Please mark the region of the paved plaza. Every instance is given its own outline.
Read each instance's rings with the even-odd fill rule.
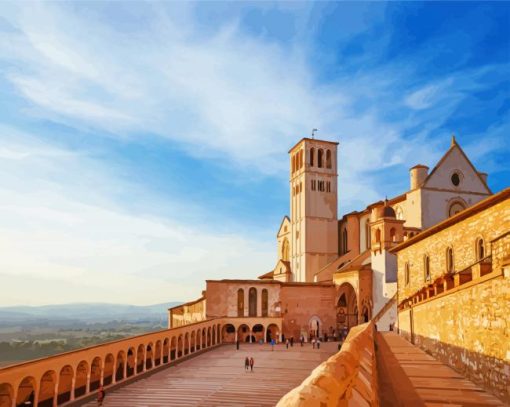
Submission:
[[[303,348],[298,343],[288,349],[283,345],[276,345],[273,352],[269,344],[241,344],[241,348],[238,352],[233,345],[224,345],[165,369],[145,378],[107,393],[104,407],[209,406],[274,406],[281,397],[304,380],[316,366],[337,351],[338,342],[322,343],[320,351],[307,344]],[[244,371],[244,360],[246,356],[253,356],[255,363],[254,373]],[[90,402],[85,406],[96,407],[97,402]]]

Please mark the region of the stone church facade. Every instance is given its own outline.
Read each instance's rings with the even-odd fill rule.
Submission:
[[[342,167],[337,160],[338,142],[306,138],[299,141],[289,152],[290,215],[284,217],[276,234],[277,258],[272,270],[253,280],[208,280],[201,299],[169,309],[169,328],[217,317],[232,318],[232,324],[223,333],[225,340],[255,341],[304,336],[307,341],[312,336],[335,336],[357,324],[376,318],[378,330],[390,330],[397,324],[397,257],[392,248],[492,195],[487,183],[487,175],[477,170],[452,136],[451,146],[432,170],[420,163],[411,168],[409,190],[395,197],[373,203],[364,208],[338,217],[338,194],[337,169]],[[280,321],[271,328],[263,321],[268,317]],[[241,322],[247,318],[251,319],[243,330],[239,330]],[[262,325],[258,328],[253,331],[254,325]]]

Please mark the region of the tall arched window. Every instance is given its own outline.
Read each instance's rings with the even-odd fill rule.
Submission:
[[[390,240],[393,242],[397,241],[396,240],[396,232],[395,228],[391,228],[390,231]]]
[[[238,289],[237,296],[237,316],[240,317],[244,317],[244,290],[242,289]]]
[[[370,223],[369,219],[367,219],[365,225],[366,243],[367,250],[368,249],[370,249],[371,245],[371,240],[370,227]]]
[[[399,206],[398,206],[395,211],[396,215],[396,219],[399,220],[403,220],[403,211],[401,207]]]
[[[485,252],[484,241],[482,238],[478,238],[476,243],[477,259],[479,261],[485,258]]]
[[[294,173],[296,169],[296,157],[294,154],[291,159],[292,174],[293,173]]]
[[[328,148],[328,150],[326,150],[326,166],[328,169],[332,168],[331,156],[331,152]]]
[[[256,317],[257,315],[257,292],[256,288],[252,287],[249,291],[249,316],[252,317]]]
[[[446,253],[446,264],[447,272],[451,273],[454,271],[454,267],[453,250],[451,247],[448,247]]]
[[[465,205],[462,202],[456,201],[452,203],[449,208],[449,215],[450,217],[455,215],[461,211],[465,209]]]
[[[267,317],[268,315],[268,291],[267,289],[263,289],[262,292],[262,317]]]
[[[300,160],[299,158],[300,164],[299,168],[302,168],[304,165],[304,150],[300,150],[299,154]]]
[[[429,282],[431,281],[430,268],[430,260],[428,255],[425,255],[424,258],[424,278],[425,282]]]
[[[309,160],[310,166],[314,166],[314,162],[315,150],[316,149],[312,148],[310,150],[309,156]]]
[[[380,243],[381,239],[381,231],[378,227],[378,229],[376,229],[375,233],[375,237],[376,243]]]
[[[290,247],[289,242],[287,238],[284,238],[282,245],[282,252],[281,257],[283,261],[289,261],[290,253]]]
[[[406,262],[405,265],[405,284],[406,286],[409,285],[410,280],[410,276],[409,263]]]
[[[347,230],[348,229],[344,228],[342,234],[342,250],[343,254],[347,253],[348,249],[348,235]]]
[[[318,151],[318,167],[321,168],[323,167],[323,151],[324,150],[320,149]]]

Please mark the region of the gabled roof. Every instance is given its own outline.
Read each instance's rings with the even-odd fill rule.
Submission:
[[[290,219],[286,214],[283,218],[277,233],[277,237],[281,235],[282,234],[281,232],[284,225],[287,221],[290,225]],[[284,233],[290,233],[288,232],[290,231],[286,232]]]
[[[459,145],[458,145],[454,136],[452,136],[451,145],[450,147],[443,156],[434,167],[425,179],[421,187],[426,187],[427,183],[432,177],[435,172],[439,169],[446,160],[455,150],[459,151],[461,155],[476,175],[489,194],[492,194],[492,192],[483,178],[477,170]]]
[[[273,272],[274,274],[273,270],[270,271],[258,277],[258,279],[264,280],[267,279],[271,279],[272,281],[273,277]]]
[[[360,268],[366,265],[366,260],[370,258],[371,254],[370,250],[366,250],[354,258],[350,261],[338,268],[336,272],[339,272],[351,270]]]

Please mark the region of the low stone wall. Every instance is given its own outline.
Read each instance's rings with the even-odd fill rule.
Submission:
[[[379,406],[377,382],[377,373],[375,355],[375,329],[372,321],[352,328],[340,351],[314,369],[309,377],[304,380],[302,384],[289,392],[278,402],[277,407],[298,406],[306,407],[347,406]]]

